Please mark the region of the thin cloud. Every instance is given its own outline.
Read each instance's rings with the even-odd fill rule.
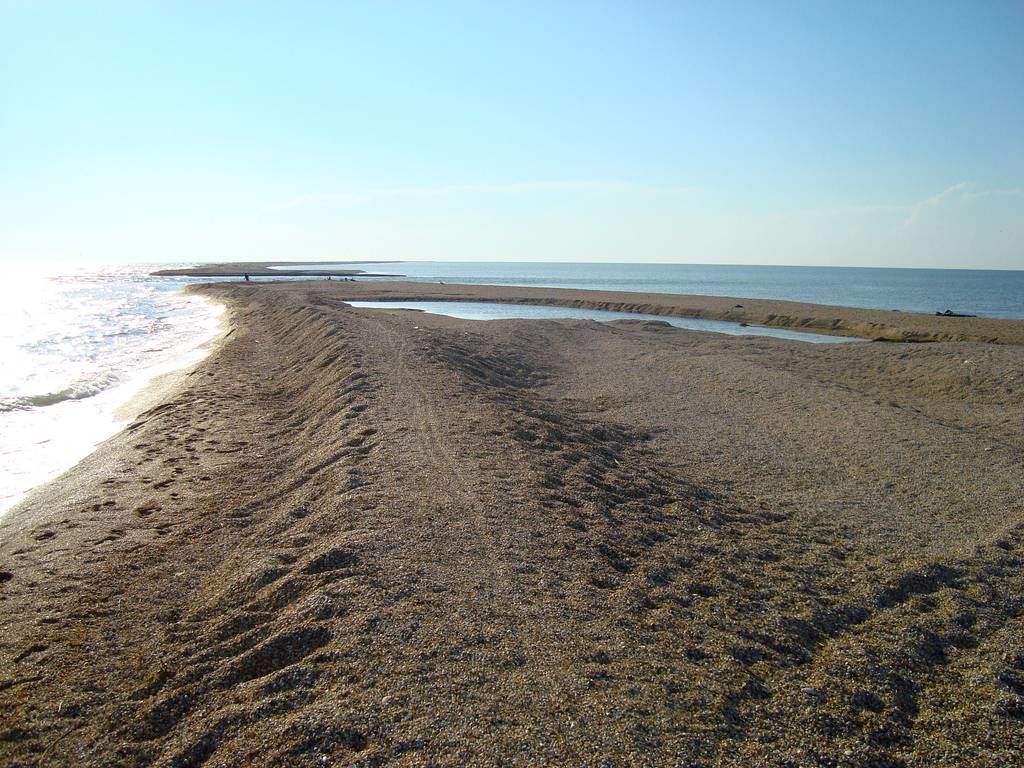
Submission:
[[[937,194],[930,197],[911,206],[910,213],[904,221],[902,226],[909,227],[916,225],[922,215],[926,212],[939,206],[950,199],[970,193],[974,188],[974,183],[964,181],[953,185]]]
[[[930,197],[911,206],[909,214],[903,222],[903,227],[911,227],[916,225],[925,214],[945,204],[956,201],[969,202],[987,199],[1013,197],[1018,197],[1024,194],[1022,190],[1014,188],[977,191],[975,183],[964,181],[953,185],[935,195]]]

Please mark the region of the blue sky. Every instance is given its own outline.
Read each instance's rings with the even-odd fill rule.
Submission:
[[[1024,268],[1024,2],[827,3],[533,2],[15,2],[0,0],[0,260],[415,259],[641,261]]]

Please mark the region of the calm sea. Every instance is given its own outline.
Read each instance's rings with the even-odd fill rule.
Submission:
[[[161,265],[140,265],[68,270],[7,267],[0,288],[0,436],[0,513],[21,498],[28,490],[66,470],[119,428],[114,411],[151,377],[200,359],[204,344],[217,333],[219,307],[199,298],[182,295],[181,288],[200,279],[150,277],[148,273]],[[992,317],[1024,318],[1024,272],[667,265],[459,262],[408,262],[388,264],[342,264],[338,267],[393,272],[417,280],[790,299],[819,303],[931,312],[947,309]]]
[[[954,311],[998,318],[1024,318],[1024,271],[953,270],[669,264],[609,264],[463,262],[406,262],[390,264],[339,264],[338,268],[356,268],[368,271],[402,273],[411,279],[450,282],[592,289],[784,299],[804,302],[919,312]]]

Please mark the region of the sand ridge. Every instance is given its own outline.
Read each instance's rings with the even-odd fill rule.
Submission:
[[[978,343],[822,345],[696,333],[636,322],[522,321],[469,322],[417,313],[356,310],[344,304],[354,284],[309,283],[201,287],[229,307],[233,332],[168,401],[147,411],[96,454],[0,522],[0,760],[13,765],[811,765],[1012,764],[1024,746],[1024,621],[1021,349]]]
[[[333,295],[359,300],[413,301],[434,300],[496,302],[558,306],[717,320],[768,326],[798,331],[885,341],[913,342],[964,341],[1019,345],[1024,344],[1024,321],[974,317],[958,317],[889,310],[869,309],[749,298],[508,286],[471,285],[396,281],[355,281],[335,286]]]

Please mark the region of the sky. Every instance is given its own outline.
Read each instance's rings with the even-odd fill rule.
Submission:
[[[0,262],[419,259],[725,263],[1024,269],[1024,2],[669,2],[358,2],[197,2],[0,0]]]

